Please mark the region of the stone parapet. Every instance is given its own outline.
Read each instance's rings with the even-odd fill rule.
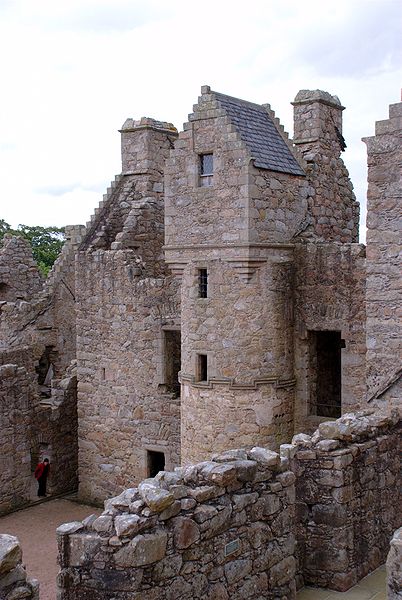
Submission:
[[[294,519],[294,475],[287,470],[288,460],[271,451],[255,447],[251,451],[237,450],[214,456],[212,461],[179,468],[172,472],[160,472],[155,478],[146,480],[105,503],[105,510],[100,517],[63,525],[58,530],[60,573],[58,579],[58,600],[69,600],[80,598],[101,600],[118,595],[120,600],[145,598],[156,600],[191,598],[195,600],[222,600],[295,598]]]
[[[22,553],[19,541],[16,537],[5,534],[0,534],[0,598],[6,600],[16,600],[20,599],[29,600],[39,600],[39,583],[37,580],[28,578],[24,565],[22,563]]]

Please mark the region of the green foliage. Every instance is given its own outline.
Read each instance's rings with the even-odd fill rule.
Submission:
[[[60,252],[65,239],[64,228],[52,227],[30,226],[21,224],[14,230],[4,219],[0,219],[0,242],[6,233],[23,237],[30,243],[35,261],[36,261],[39,269],[44,276],[48,274],[57,257]]]

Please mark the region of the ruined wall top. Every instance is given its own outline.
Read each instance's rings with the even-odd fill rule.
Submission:
[[[293,105],[308,104],[315,102],[326,104],[334,107],[340,110],[344,110],[345,107],[341,105],[341,103],[338,97],[327,92],[319,89],[313,90],[309,90],[305,89],[299,91],[296,96],[294,101],[292,103]]]
[[[342,135],[342,112],[345,107],[341,105],[340,101],[338,97],[322,90],[300,90],[292,103],[294,107],[294,138],[293,142],[298,145],[303,144],[314,144],[315,150],[325,150],[326,154],[338,156],[346,147],[345,141]],[[306,148],[300,148],[303,153]]]
[[[142,117],[138,120],[134,120],[133,118],[127,118],[119,132],[124,132],[146,128],[158,130],[164,130],[170,133],[177,133],[176,127],[171,123],[164,121],[160,121],[152,118],[146,117]]]
[[[43,281],[38,269],[37,265],[32,255],[32,250],[28,241],[19,236],[14,236],[10,234],[6,234],[3,239],[3,244],[0,248],[0,301],[14,302],[18,300],[28,301],[32,299],[33,295],[41,289]]]
[[[131,118],[127,118],[120,130],[121,136],[122,174],[126,175],[133,174],[141,174],[154,170],[159,171],[163,170],[164,162],[168,156],[169,151],[178,135],[177,129],[170,123],[146,117],[136,120]]]

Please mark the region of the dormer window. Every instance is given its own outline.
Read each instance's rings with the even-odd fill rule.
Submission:
[[[213,156],[212,152],[207,154],[201,154],[199,158],[200,158],[200,187],[209,187],[213,185]]]

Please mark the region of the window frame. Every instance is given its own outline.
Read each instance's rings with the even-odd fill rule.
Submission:
[[[208,269],[206,268],[198,268],[198,298],[208,298]]]
[[[214,165],[214,156],[213,152],[207,152],[198,154],[199,160],[199,187],[213,187]],[[211,157],[212,161],[211,170],[206,170],[205,162],[206,157]]]

